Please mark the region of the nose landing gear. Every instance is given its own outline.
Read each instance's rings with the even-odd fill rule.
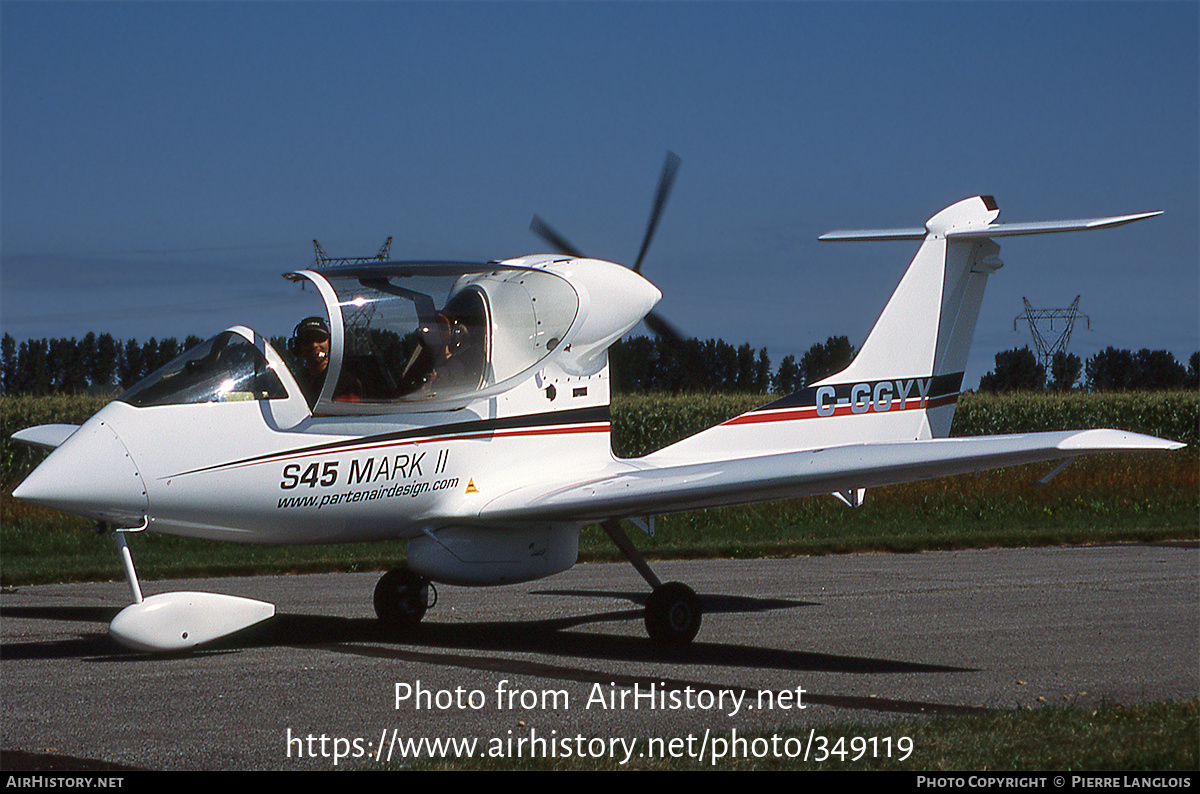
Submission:
[[[387,572],[377,583],[374,593],[374,608],[379,619],[389,630],[409,630],[419,623],[428,609],[436,604],[436,589],[429,580],[424,578],[407,568],[399,568]]]

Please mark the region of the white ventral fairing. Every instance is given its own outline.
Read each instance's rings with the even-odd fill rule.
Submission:
[[[125,536],[142,530],[243,543],[306,544],[408,538],[407,567],[385,574],[375,592],[379,618],[402,627],[422,619],[432,582],[493,586],[548,577],[575,564],[581,526],[598,521],[653,587],[645,621],[652,639],[688,643],[700,627],[700,605],[690,587],[661,583],[625,535],[619,520],[711,506],[826,493],[857,506],[870,487],[1115,450],[1178,448],[1180,444],[1114,429],[949,439],[948,434],[987,277],[1001,267],[995,237],[1113,227],[1158,213],[1043,223],[995,224],[999,212],[989,196],[954,203],[918,229],[830,233],[823,240],[922,240],[919,250],[861,349],[847,370],[642,458],[615,458],[609,440],[608,346],[642,321],[667,334],[670,327],[652,312],[661,294],[634,269],[584,256],[540,221],[534,227],[565,254],[539,255],[483,264],[394,262],[309,269],[286,277],[315,285],[327,308],[328,368],[318,383],[302,383],[283,355],[248,327],[230,328],[147,377],[79,427],[55,425],[22,430],[12,438],[54,450],[13,493],[18,498],[93,518],[113,527],[135,602],[113,620],[109,632],[124,645],[148,651],[177,651],[236,631],[274,615],[273,605],[211,593],[167,593],[143,598]],[[678,163],[669,159],[642,251],[644,256]]]

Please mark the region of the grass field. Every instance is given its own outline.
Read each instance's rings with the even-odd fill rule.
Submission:
[[[466,762],[452,759],[424,762],[407,767],[416,770],[618,770],[763,771],[776,770],[843,771],[1012,772],[1049,770],[1098,772],[1140,770],[1194,772],[1197,768],[1200,743],[1200,700],[1145,704],[1134,706],[1106,705],[1093,709],[1051,707],[1032,710],[996,711],[980,715],[938,717],[865,724],[853,723],[807,724],[801,728],[784,728],[772,734],[744,734],[743,758],[723,756],[719,745],[705,759],[649,759],[636,757],[624,766],[611,759],[542,759],[525,761],[474,759]],[[807,761],[802,754],[811,736],[826,739],[816,742]]]

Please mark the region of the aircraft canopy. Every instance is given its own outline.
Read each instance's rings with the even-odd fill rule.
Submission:
[[[141,380],[117,398],[121,401],[137,407],[199,403],[279,399],[287,399],[287,391],[264,352],[265,342],[246,329],[227,330],[192,348]]]
[[[570,283],[560,276],[542,269],[494,264],[393,264],[338,267],[289,274],[289,278],[314,282],[325,301],[330,320],[329,368],[311,388],[314,412],[329,414],[379,413],[400,410],[435,410],[458,407],[476,398],[499,392],[533,370],[555,352],[572,331],[580,314],[580,298]]]

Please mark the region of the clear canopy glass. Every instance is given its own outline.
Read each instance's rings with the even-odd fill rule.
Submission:
[[[119,400],[138,407],[162,405],[284,399],[288,396],[285,388],[263,353],[249,340],[236,331],[228,330],[185,352],[137,383],[121,395]]]
[[[336,404],[377,404],[392,405],[440,403],[476,396],[529,371],[557,349],[579,315],[579,299],[573,287],[561,277],[541,270],[495,266],[415,266],[320,272],[319,277],[329,285],[336,300],[329,313],[340,315],[340,355],[331,355],[330,375],[337,378],[331,393],[326,385],[321,398]],[[334,333],[333,345],[339,344],[339,334]]]

